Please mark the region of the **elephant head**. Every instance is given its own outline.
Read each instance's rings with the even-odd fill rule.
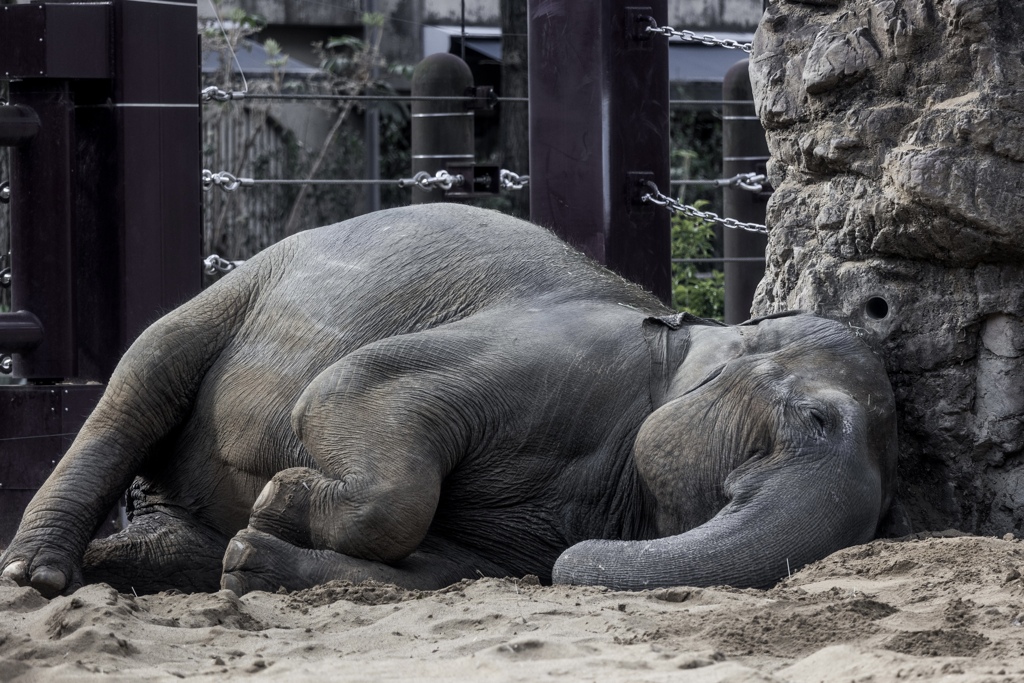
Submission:
[[[769,586],[795,569],[844,547],[870,540],[889,506],[895,485],[896,443],[893,395],[881,363],[861,341],[841,324],[804,314],[783,314],[732,327],[697,324],[679,318],[649,319],[647,324],[655,371],[651,394],[657,407],[642,425],[635,442],[634,457],[638,473],[654,499],[658,539],[635,541],[589,540],[570,547],[559,558],[552,573],[555,583],[598,584],[620,589],[640,589],[657,586],[726,584],[743,587]]]

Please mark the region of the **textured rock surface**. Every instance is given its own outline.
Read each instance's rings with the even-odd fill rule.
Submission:
[[[916,529],[955,527],[979,533],[1019,532],[1024,526],[1024,1],[1006,0],[773,0],[757,33],[750,67],[755,96],[773,157],[768,173],[777,190],[768,208],[770,236],[768,269],[753,304],[756,315],[800,307],[849,323],[885,358],[900,407],[902,500]]]

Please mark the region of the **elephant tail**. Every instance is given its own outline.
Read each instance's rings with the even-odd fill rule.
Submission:
[[[204,376],[241,325],[257,293],[261,275],[258,264],[240,269],[154,323],[140,335],[120,360],[101,399],[62,460],[27,507],[18,530],[0,563],[5,574],[32,584],[46,595],[73,590],[81,580],[80,567],[85,548],[104,518],[150,457],[160,452],[159,443],[188,417]]]

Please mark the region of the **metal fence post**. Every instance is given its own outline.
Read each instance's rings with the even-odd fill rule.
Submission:
[[[32,383],[0,387],[0,546],[8,542],[26,504],[64,453],[104,389],[100,383],[60,382],[66,379],[106,381],[124,349],[147,324],[200,290],[200,124],[196,0],[114,1],[110,2],[18,4],[0,6],[0,75],[10,80],[11,106],[0,108],[0,144],[14,145],[11,180],[12,236],[12,301],[18,312],[0,313],[0,355],[14,353],[14,374]]]
[[[114,4],[114,72],[118,167],[123,279],[120,290],[123,321],[123,343],[129,343],[156,318],[198,293],[201,287],[200,249],[201,155],[197,15],[197,0],[163,0],[159,3],[118,0]]]
[[[474,162],[475,149],[474,130],[474,113],[461,101],[414,100],[412,106],[411,146],[413,175],[424,171],[431,176],[454,165],[471,166]],[[427,57],[416,66],[411,83],[411,96],[440,96],[463,97],[473,90],[473,76],[467,64],[456,55],[445,53],[437,53]],[[424,191],[413,187],[412,204],[446,201],[444,194],[438,191]]]
[[[643,32],[651,17],[660,25],[667,23],[667,0],[644,0],[633,7],[609,0],[530,0],[529,7],[530,202],[532,220],[550,228],[591,257],[636,282],[667,302],[671,299],[669,212],[640,201],[646,179],[663,188],[669,187],[669,97],[667,40]]]
[[[724,321],[729,324],[735,324],[748,319],[755,291],[765,272],[764,261],[731,261],[727,259],[764,257],[767,244],[767,235],[740,230],[724,229],[723,239],[725,290]],[[769,154],[764,131],[751,103],[747,104],[730,104],[723,107],[723,176],[728,177],[747,172],[764,173]],[[771,191],[749,192],[734,185],[724,189],[724,215],[741,221],[761,224],[765,223],[767,199]],[[727,72],[723,84],[723,100],[751,102],[753,95],[748,73],[749,60],[743,59]]]

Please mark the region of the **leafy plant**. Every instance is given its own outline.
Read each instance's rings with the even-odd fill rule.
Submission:
[[[721,270],[708,268],[692,262],[680,263],[674,261],[672,265],[672,287],[674,308],[684,310],[700,317],[720,319],[724,318],[724,274]],[[713,224],[707,221],[675,214],[671,217],[671,250],[673,259],[704,259],[714,257],[715,232]],[[706,201],[699,201],[694,204],[699,208],[707,205]]]

